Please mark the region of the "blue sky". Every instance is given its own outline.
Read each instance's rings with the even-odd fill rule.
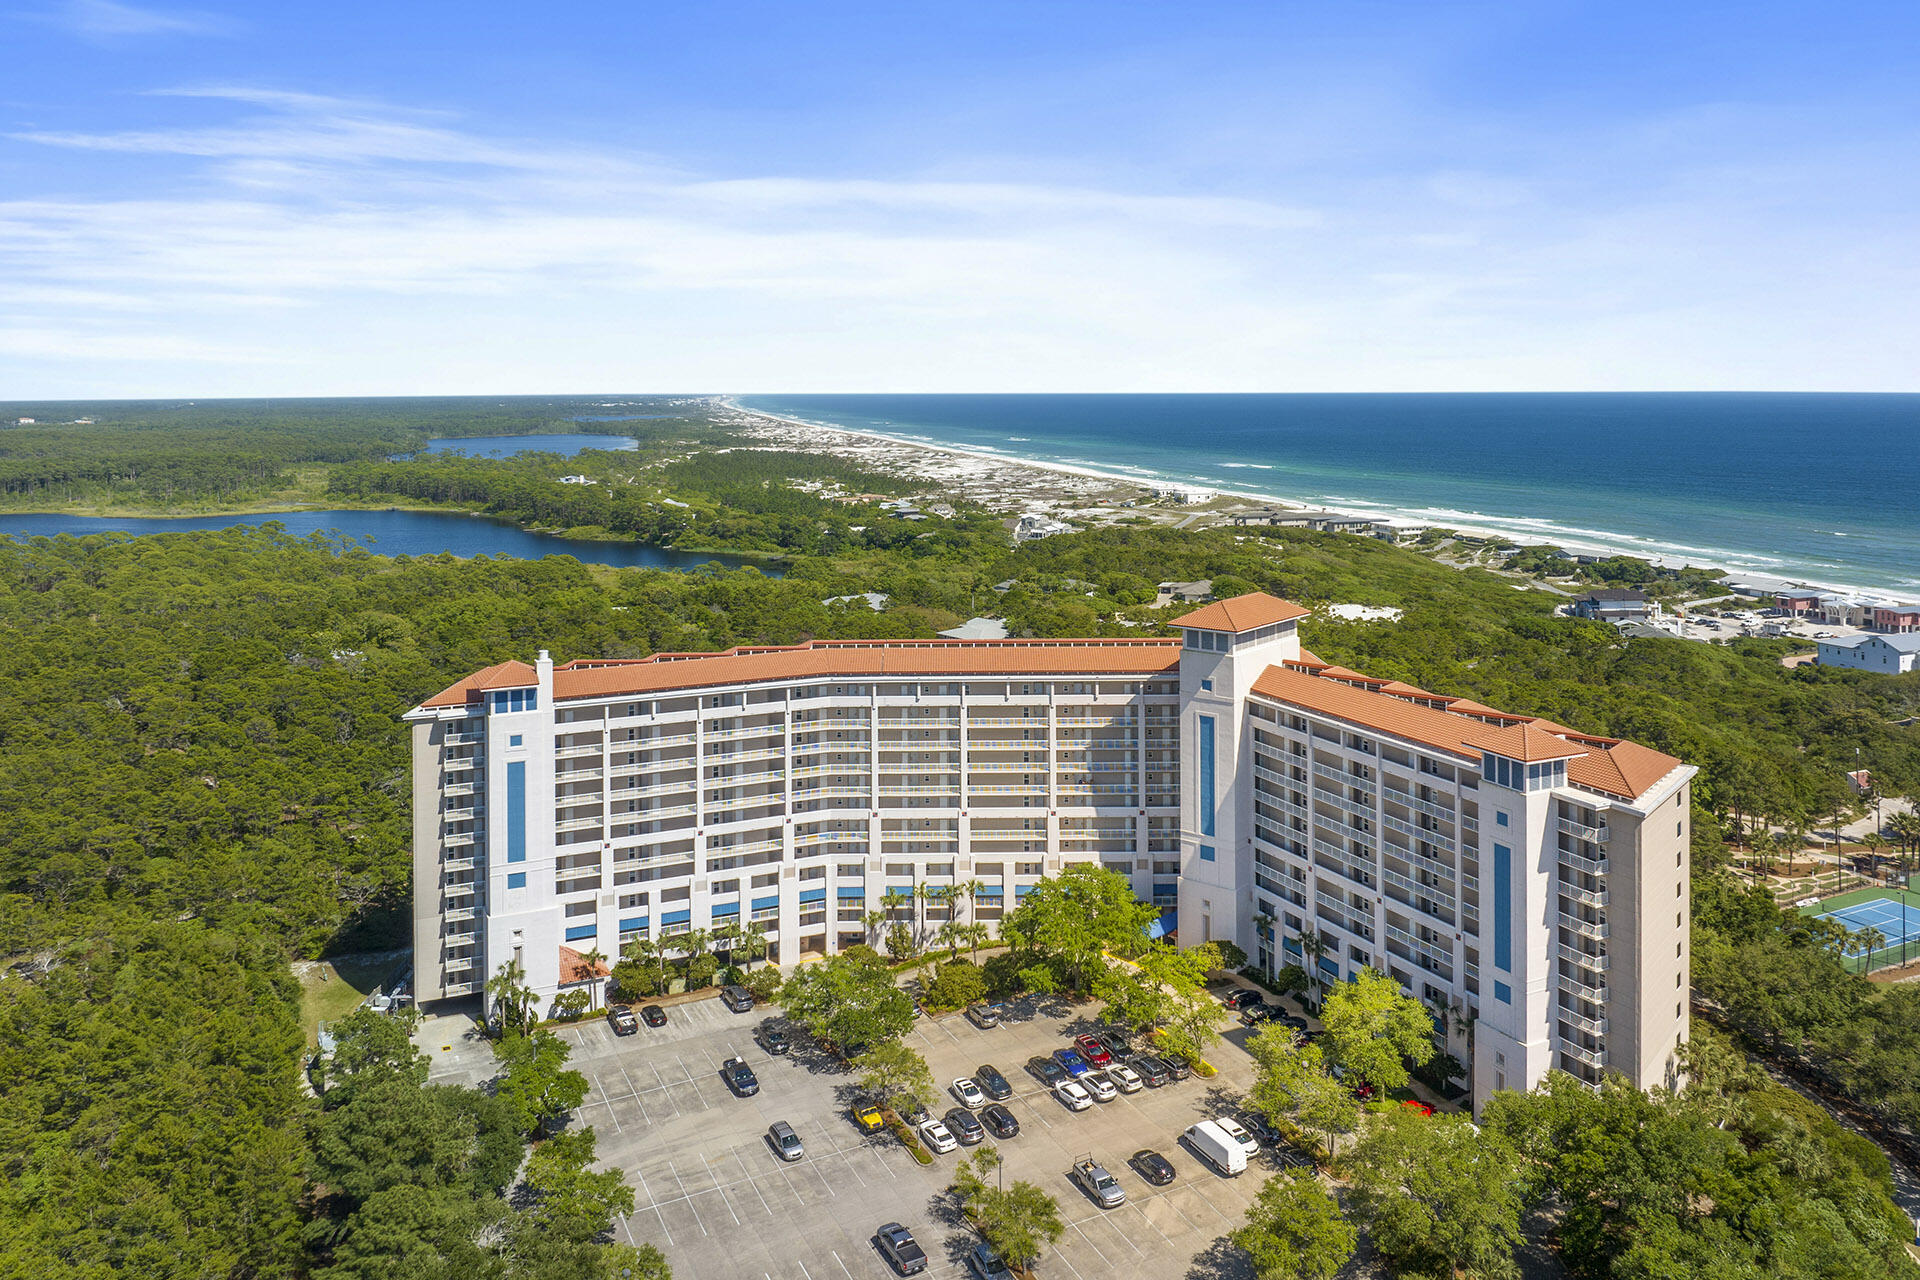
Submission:
[[[98,0],[6,0],[0,22],[0,398],[646,391],[832,391],[1777,389],[1920,390],[1920,79],[1911,70],[1920,6],[1904,3],[1126,4],[360,4],[163,7]]]

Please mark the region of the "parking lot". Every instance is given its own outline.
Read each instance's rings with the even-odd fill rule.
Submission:
[[[961,1276],[963,1256],[976,1241],[947,1192],[955,1163],[972,1149],[965,1147],[922,1168],[890,1134],[863,1136],[849,1121],[853,1076],[797,1035],[792,1055],[771,1057],[756,1040],[756,1029],[779,1013],[764,1007],[736,1015],[715,998],[670,1007],[668,1025],[617,1038],[603,1019],[562,1029],[593,1089],[578,1118],[594,1127],[604,1163],[624,1169],[636,1194],[636,1211],[619,1226],[624,1238],[662,1247],[680,1280],[864,1280],[893,1274],[870,1240],[879,1224],[896,1219],[911,1228],[931,1259],[929,1276]],[[1212,1056],[1221,1074],[1141,1091],[1079,1113],[1070,1112],[1024,1070],[1027,1058],[1064,1046],[1089,1014],[1057,1005],[1016,1005],[1013,1020],[984,1032],[959,1015],[919,1020],[907,1041],[925,1056],[940,1087],[990,1061],[1008,1077],[1022,1132],[1001,1144],[1007,1178],[1033,1181],[1058,1199],[1068,1232],[1038,1263],[1041,1275],[1074,1278],[1245,1275],[1244,1260],[1218,1246],[1275,1165],[1264,1155],[1240,1179],[1222,1179],[1177,1143],[1182,1130],[1197,1120],[1235,1109],[1252,1072],[1238,1027]],[[1071,1161],[1090,1152],[1121,1179],[1127,1204],[1102,1211],[1065,1175]],[[1126,1163],[1143,1146],[1159,1150],[1178,1170],[1171,1186],[1153,1188]],[[756,1097],[736,1098],[718,1075],[721,1062],[737,1054],[752,1064],[762,1086]],[[789,1164],[776,1159],[765,1133],[777,1119],[791,1123],[806,1145],[805,1159]]]

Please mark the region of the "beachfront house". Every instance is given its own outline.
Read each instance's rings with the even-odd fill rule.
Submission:
[[[1818,641],[1816,662],[1820,665],[1866,670],[1889,674],[1899,674],[1913,671],[1920,656],[1920,632],[1889,635],[1869,634],[1850,638]]]
[[[1575,616],[1610,622],[1643,622],[1660,616],[1660,606],[1649,599],[1645,592],[1630,588],[1601,588],[1589,592],[1574,601],[1572,607]]]

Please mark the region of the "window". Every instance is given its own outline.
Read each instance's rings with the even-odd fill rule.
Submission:
[[[753,876],[751,882],[752,887],[756,889],[774,886],[778,880],[778,873],[771,873]]]
[[[596,905],[593,900],[565,903],[564,914],[566,918],[575,918],[583,916],[596,914]]]
[[[515,747],[519,747],[523,745],[523,735],[517,734],[509,735],[509,746]]]
[[[1212,862],[1216,860],[1216,852],[1214,846],[1202,845],[1199,849],[1199,854],[1200,860],[1205,861]]]
[[[507,888],[512,889],[520,889],[525,887],[527,877],[525,872],[516,872],[507,874]]]
[[[1213,683],[1211,679],[1201,679],[1200,686],[1203,691],[1211,691],[1213,688]]]
[[[1504,827],[1509,826],[1509,815],[1503,811],[1496,811],[1496,825]]]
[[[644,893],[621,895],[618,901],[619,908],[623,910],[644,906],[648,903],[648,895]]]
[[[496,713],[533,711],[538,709],[538,689],[516,689],[493,692],[491,699],[491,710]]]
[[[1496,843],[1493,848],[1494,858],[1494,963],[1497,968],[1511,973],[1511,929],[1512,895],[1511,872],[1512,852],[1507,846]]]
[[[593,938],[597,933],[597,924],[592,923],[566,928],[564,936],[566,941],[573,942]]]
[[[713,881],[711,892],[715,895],[738,894],[740,887],[739,879],[725,879]]]
[[[526,861],[526,762],[513,760],[506,765],[507,795],[506,799],[507,855],[509,863]]]
[[[1511,1004],[1511,991],[1508,984],[1496,981],[1493,985],[1495,999],[1503,1003]]]
[[[1200,830],[1203,835],[1212,836],[1216,835],[1215,804],[1215,717],[1202,715],[1198,717],[1199,783]]]

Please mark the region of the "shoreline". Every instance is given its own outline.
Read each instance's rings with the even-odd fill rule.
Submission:
[[[1459,519],[1458,513],[1436,508],[1405,509],[1379,504],[1310,503],[1297,497],[1148,473],[1132,474],[1088,466],[1028,458],[1014,454],[817,421],[746,407],[730,395],[716,398],[717,407],[784,428],[831,433],[854,440],[963,459],[972,464],[990,464],[1149,492],[1156,482],[1205,489],[1219,497],[1260,503],[1291,510],[1322,510],[1398,526],[1442,528],[1475,537],[1500,539],[1521,546],[1555,546],[1572,553],[1630,557],[1661,567],[1711,569],[1731,578],[1764,580],[1789,587],[1856,594],[1904,597],[1900,589],[1792,575],[1783,565],[1743,566],[1715,551],[1678,547],[1662,548],[1637,545],[1632,536],[1593,531],[1568,535]],[[1527,524],[1532,518],[1516,517],[1514,523]]]

